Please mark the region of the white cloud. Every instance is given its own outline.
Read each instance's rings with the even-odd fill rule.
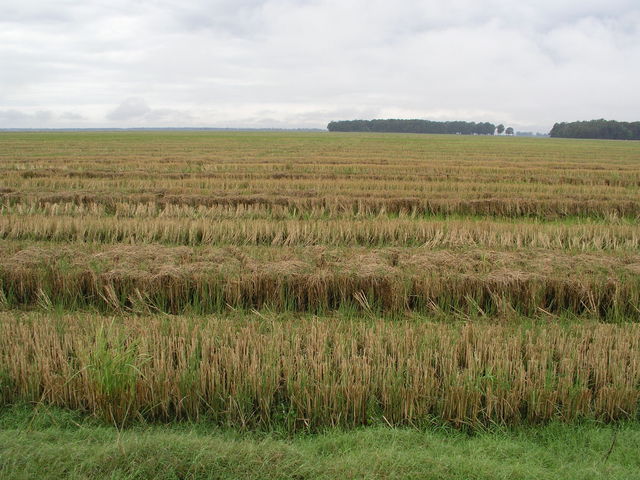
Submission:
[[[512,123],[516,128],[546,130],[556,121],[605,117],[623,120],[639,120],[640,98],[634,90],[640,81],[640,4],[635,0],[526,0],[519,2],[456,0],[400,0],[396,2],[377,0],[146,0],[103,0],[71,1],[21,0],[3,8],[0,24],[0,127],[32,126],[260,126],[323,127],[330,119],[399,116],[440,119],[462,119]]]

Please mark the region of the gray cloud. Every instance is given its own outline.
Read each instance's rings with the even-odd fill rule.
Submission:
[[[106,119],[114,121],[129,121],[133,119],[138,119],[143,118],[151,112],[151,109],[143,98],[129,98],[124,101],[117,107],[106,115]]]
[[[0,128],[34,128],[48,126],[54,117],[54,115],[51,111],[45,110],[41,110],[33,112],[28,112],[12,109],[7,110],[0,110]]]
[[[165,124],[180,123],[193,120],[188,112],[183,112],[179,110],[164,108],[152,109],[145,100],[141,98],[134,97],[126,99],[106,115],[107,120],[126,126],[135,125],[140,122],[152,124]]]
[[[61,113],[60,115],[60,119],[63,120],[76,121],[80,121],[85,120],[85,117],[75,112],[67,112],[69,111]]]
[[[154,0],[140,1],[116,0],[60,1],[54,5],[43,0],[22,0],[2,9],[0,29],[0,128],[27,124],[37,126],[262,126],[323,127],[330,119],[384,116],[480,120],[508,123],[519,129],[547,130],[555,121],[605,117],[637,121],[640,99],[635,90],[640,80],[640,4],[635,0],[524,0],[519,2],[456,0],[403,0],[396,2],[377,0]]]

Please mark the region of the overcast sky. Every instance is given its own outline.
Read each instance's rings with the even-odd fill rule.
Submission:
[[[481,121],[509,124],[520,130],[548,131],[554,122],[599,118],[640,121],[640,0],[379,0],[6,0],[0,6],[0,127],[111,127],[194,126],[227,127],[324,127],[331,119],[412,118]]]

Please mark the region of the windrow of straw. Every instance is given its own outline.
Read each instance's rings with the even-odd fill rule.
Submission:
[[[535,248],[585,250],[638,250],[640,246],[640,227],[634,224],[560,224],[466,220],[418,220],[378,217],[363,219],[319,220],[305,220],[227,219],[223,220],[168,218],[125,218],[88,216],[74,217],[33,214],[0,216],[0,239],[46,241],[73,243],[77,242],[142,244],[155,243],[195,246],[202,245],[269,245],[273,246],[314,245],[343,246],[423,246],[431,248],[453,248],[465,246],[479,246],[487,248]]]
[[[223,195],[218,191],[188,191],[184,193],[174,193],[156,189],[149,193],[93,193],[71,189],[60,192],[36,193],[27,196],[20,192],[0,192],[0,201],[7,206],[36,203],[41,206],[52,203],[73,203],[77,205],[103,204],[108,212],[114,213],[118,205],[124,203],[152,203],[160,210],[169,205],[183,205],[195,207],[246,209],[259,208],[269,210],[285,210],[289,215],[322,213],[328,216],[343,216],[347,214],[361,216],[382,215],[386,214],[395,215],[425,216],[444,215],[501,216],[512,218],[527,217],[546,219],[554,219],[568,217],[591,217],[600,219],[621,218],[637,221],[640,217],[640,204],[637,190],[629,190],[624,197],[597,196],[591,191],[577,196],[558,194],[547,197],[538,194],[524,195],[516,188],[512,194],[489,194],[463,189],[446,196],[420,195],[408,196],[403,192],[396,196],[386,196],[373,192],[355,192],[350,195],[318,194],[313,191],[302,191],[296,196],[287,191],[246,194],[232,190]]]
[[[626,185],[577,185],[573,183],[552,183],[540,181],[519,182],[512,178],[501,178],[499,173],[481,180],[468,178],[461,181],[457,176],[443,175],[438,178],[425,179],[408,175],[400,178],[396,175],[373,178],[365,172],[343,173],[338,168],[331,177],[321,175],[276,175],[280,178],[263,177],[255,175],[250,179],[237,179],[232,175],[221,175],[216,178],[204,178],[192,177],[179,179],[169,178],[161,173],[153,175],[138,175],[134,172],[127,172],[117,179],[107,178],[76,178],[33,174],[24,179],[24,172],[18,177],[10,174],[5,181],[6,188],[24,192],[58,191],[129,192],[134,193],[157,192],[174,193],[231,192],[253,195],[263,195],[282,193],[292,196],[310,197],[319,195],[360,197],[369,194],[389,198],[408,195],[442,198],[460,196],[467,200],[470,196],[493,197],[513,197],[518,194],[524,197],[556,198],[569,197],[576,198],[590,196],[599,199],[630,199],[640,185],[636,184]],[[249,173],[251,166],[243,166]]]
[[[552,325],[524,327],[464,324],[340,321],[335,319],[247,320],[129,317],[124,321],[91,316],[53,318],[42,315],[1,315],[0,320],[0,404],[32,401],[91,412],[119,425],[137,419],[168,421],[206,418],[221,424],[245,428],[315,429],[330,426],[358,426],[380,421],[392,425],[421,425],[446,422],[462,428],[493,424],[507,425],[585,418],[606,420],[637,418],[640,395],[640,326],[631,324],[617,325],[592,324],[569,327]]]
[[[188,203],[179,203],[180,197],[145,197],[143,202],[137,202],[138,195],[124,196],[102,195],[69,195],[46,199],[44,194],[37,198],[26,197],[19,195],[5,197],[5,202],[0,205],[0,215],[64,217],[96,217],[135,218],[142,221],[161,218],[168,219],[251,220],[355,220],[374,219],[378,220],[397,219],[428,220],[477,220],[481,217],[455,215],[450,212],[445,216],[419,212],[416,208],[406,208],[402,206],[394,212],[388,212],[383,204],[380,208],[366,209],[359,205],[355,209],[341,205],[335,199],[324,198],[322,205],[303,204],[299,209],[295,204],[287,205],[282,198],[276,202],[270,203],[266,201],[255,203],[252,198],[245,203],[211,203],[217,199],[210,197],[188,198]],[[550,219],[566,223],[579,222],[587,224],[636,225],[634,219],[620,217],[614,212],[594,219],[590,218],[572,217],[564,212],[561,218]],[[531,223],[545,223],[536,218],[518,218],[514,219],[486,216],[486,220]]]
[[[515,311],[525,314],[548,312],[590,313],[604,319],[638,319],[640,315],[640,257],[636,254],[569,254],[555,251],[497,252],[483,250],[457,251],[434,251],[426,249],[289,249],[285,247],[256,249],[134,246],[91,250],[86,248],[56,247],[21,249],[16,250],[6,249],[0,263],[0,290],[5,306],[48,304],[69,308],[93,306],[103,309],[134,310],[139,307],[173,313],[188,311],[218,312],[231,308],[247,309],[268,307],[280,310],[320,312],[345,308],[381,312],[432,311],[476,313],[486,315]]]

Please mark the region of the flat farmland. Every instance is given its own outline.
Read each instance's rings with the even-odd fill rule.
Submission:
[[[464,429],[590,418],[605,421],[637,419],[640,387],[640,142],[461,136],[256,132],[142,132],[4,133],[0,134],[0,399],[3,403],[34,402],[82,411],[117,424],[146,420],[167,422],[203,418],[235,428],[282,428],[293,431],[376,424],[413,426],[445,424]]]

